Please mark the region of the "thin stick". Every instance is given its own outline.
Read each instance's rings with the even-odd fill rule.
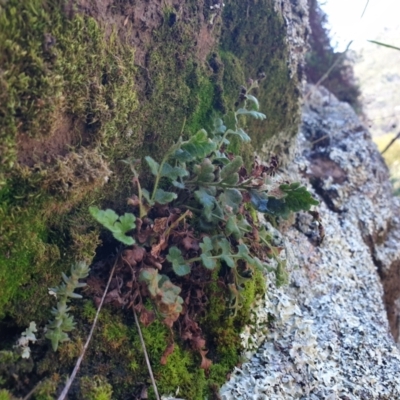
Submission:
[[[329,138],[329,135],[325,135],[321,137],[310,143],[313,145],[327,138]]]
[[[381,153],[383,155],[393,144],[396,140],[400,138],[400,131],[390,142],[386,147]]]
[[[98,318],[100,311],[102,307],[109,287],[117,264],[118,258],[117,256],[109,277],[106,287],[96,313],[91,329],[86,342],[79,357],[77,361],[74,369],[63,390],[61,394],[58,398],[58,400],[64,400],[67,395],[71,385],[80,367],[80,365],[84,357],[86,351],[88,347],[94,331]]]
[[[156,384],[152,370],[150,362],[141,330],[138,318],[136,312],[132,306],[132,308],[135,318],[135,322],[137,326],[141,343],[144,353],[147,366],[152,383],[155,395],[157,400],[160,400]]]
[[[44,381],[39,381],[35,386],[23,399],[24,400],[29,400],[31,397],[38,389],[43,382]]]
[[[361,17],[362,19],[364,15],[369,4],[369,0],[367,0],[366,4],[362,13]]]

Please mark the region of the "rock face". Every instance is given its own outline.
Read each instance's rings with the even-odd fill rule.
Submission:
[[[248,127],[255,147],[244,147],[242,156],[251,160],[255,149],[265,156],[278,152],[283,166],[292,161],[298,139],[298,156],[289,167],[291,179],[307,182],[322,199],[319,215],[302,214],[275,239],[285,245],[291,285],[278,289],[271,285],[252,326],[241,336],[250,353],[263,343],[253,358],[221,390],[224,399],[357,398],[399,398],[400,357],[390,336],[376,266],[384,279],[385,295],[393,335],[398,336],[400,269],[398,204],[392,199],[386,169],[363,127],[351,110],[324,91],[314,90],[306,107],[302,134],[296,140],[304,53],[308,31],[306,0],[228,0],[155,0],[141,1],[81,0],[62,2],[0,0],[0,54],[5,55],[0,70],[0,346],[7,361],[16,336],[34,320],[43,332],[55,300],[47,293],[76,260],[92,260],[99,243],[99,228],[88,212],[89,203],[125,212],[126,198],[132,195],[132,174],[119,161],[150,155],[156,159],[183,133],[186,138],[211,124],[213,113],[228,114],[238,97],[238,87],[248,79],[263,76],[257,96],[268,123],[256,120]],[[80,382],[72,389],[71,398],[85,398],[81,391],[88,382],[113,388],[115,399],[146,396],[148,377],[136,332],[124,313],[105,309],[80,372]],[[18,397],[26,396],[38,380],[46,379],[52,399],[77,357],[95,312],[90,298],[74,307],[78,324],[71,340],[55,356],[44,341],[39,339],[26,380],[27,365],[6,367],[0,360],[9,388]],[[165,369],[160,363],[171,330],[154,324],[148,327],[146,344],[156,370],[160,393],[178,393],[187,399],[204,398],[209,386],[192,353],[177,346]],[[236,360],[235,356],[217,372],[218,385]],[[106,238],[98,254],[116,246]],[[103,287],[96,280],[92,286],[94,293]]]
[[[392,333],[398,338],[398,290],[400,254],[400,203],[398,198],[393,198],[386,167],[368,132],[348,105],[337,101],[326,89],[309,87],[310,94],[303,109],[303,122],[298,139],[298,154],[290,168],[290,174],[303,176],[303,182],[312,187],[321,202],[318,208],[320,221],[325,231],[325,238],[321,241],[323,233],[318,221],[308,214],[300,213],[283,234],[287,241],[286,256],[289,262],[290,282],[288,286],[278,289],[271,285],[259,315],[264,321],[266,309],[273,318],[266,340],[250,360],[234,372],[230,380],[221,390],[222,399],[400,399],[400,354],[391,334],[383,298],[386,302]],[[378,271],[383,279],[384,293]]]

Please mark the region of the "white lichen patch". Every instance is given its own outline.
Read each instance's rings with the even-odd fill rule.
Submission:
[[[400,260],[400,242],[399,201],[393,198],[385,167],[369,136],[350,107],[339,102],[324,89],[315,89],[304,115],[303,131],[299,138],[299,155],[290,168],[290,174],[294,176],[297,171],[307,172],[320,196],[321,204],[318,209],[326,235],[321,246],[312,241],[313,222],[306,215],[297,217],[297,226],[290,227],[283,235],[290,244],[286,254],[294,254],[295,260],[289,263],[290,284],[277,289],[270,278],[266,298],[259,302],[259,309],[254,312],[264,330],[268,327],[266,339],[250,360],[234,371],[229,381],[221,389],[221,399],[285,400],[290,399],[400,399],[400,354],[390,333],[385,309],[382,300],[383,292],[376,266],[377,259],[383,269],[389,268],[392,262]],[[319,169],[321,175],[313,178],[311,164],[318,158],[324,162],[328,161],[329,170]],[[250,326],[241,338],[258,344],[262,335],[255,336]],[[323,146],[314,146],[316,128],[329,138]],[[311,189],[310,183],[304,179],[305,184]]]

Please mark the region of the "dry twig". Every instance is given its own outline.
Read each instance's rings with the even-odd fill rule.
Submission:
[[[390,142],[386,147],[381,153],[383,155],[393,144],[396,140],[400,138],[400,131]]]
[[[136,312],[132,306],[133,314],[134,312],[135,321],[137,326],[140,339],[143,350],[145,357],[146,362],[149,373],[152,383],[155,395],[157,400],[160,400],[156,384],[152,370],[150,362],[148,355],[143,337],[140,326],[138,318]]]

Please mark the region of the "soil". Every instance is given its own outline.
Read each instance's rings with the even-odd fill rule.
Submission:
[[[48,136],[39,138],[32,138],[26,133],[20,133],[17,137],[17,161],[21,164],[32,168],[37,162],[48,163],[54,162],[57,157],[66,155],[73,146],[89,144],[89,138],[82,122],[74,122],[70,116],[63,114],[55,121],[52,132]]]

